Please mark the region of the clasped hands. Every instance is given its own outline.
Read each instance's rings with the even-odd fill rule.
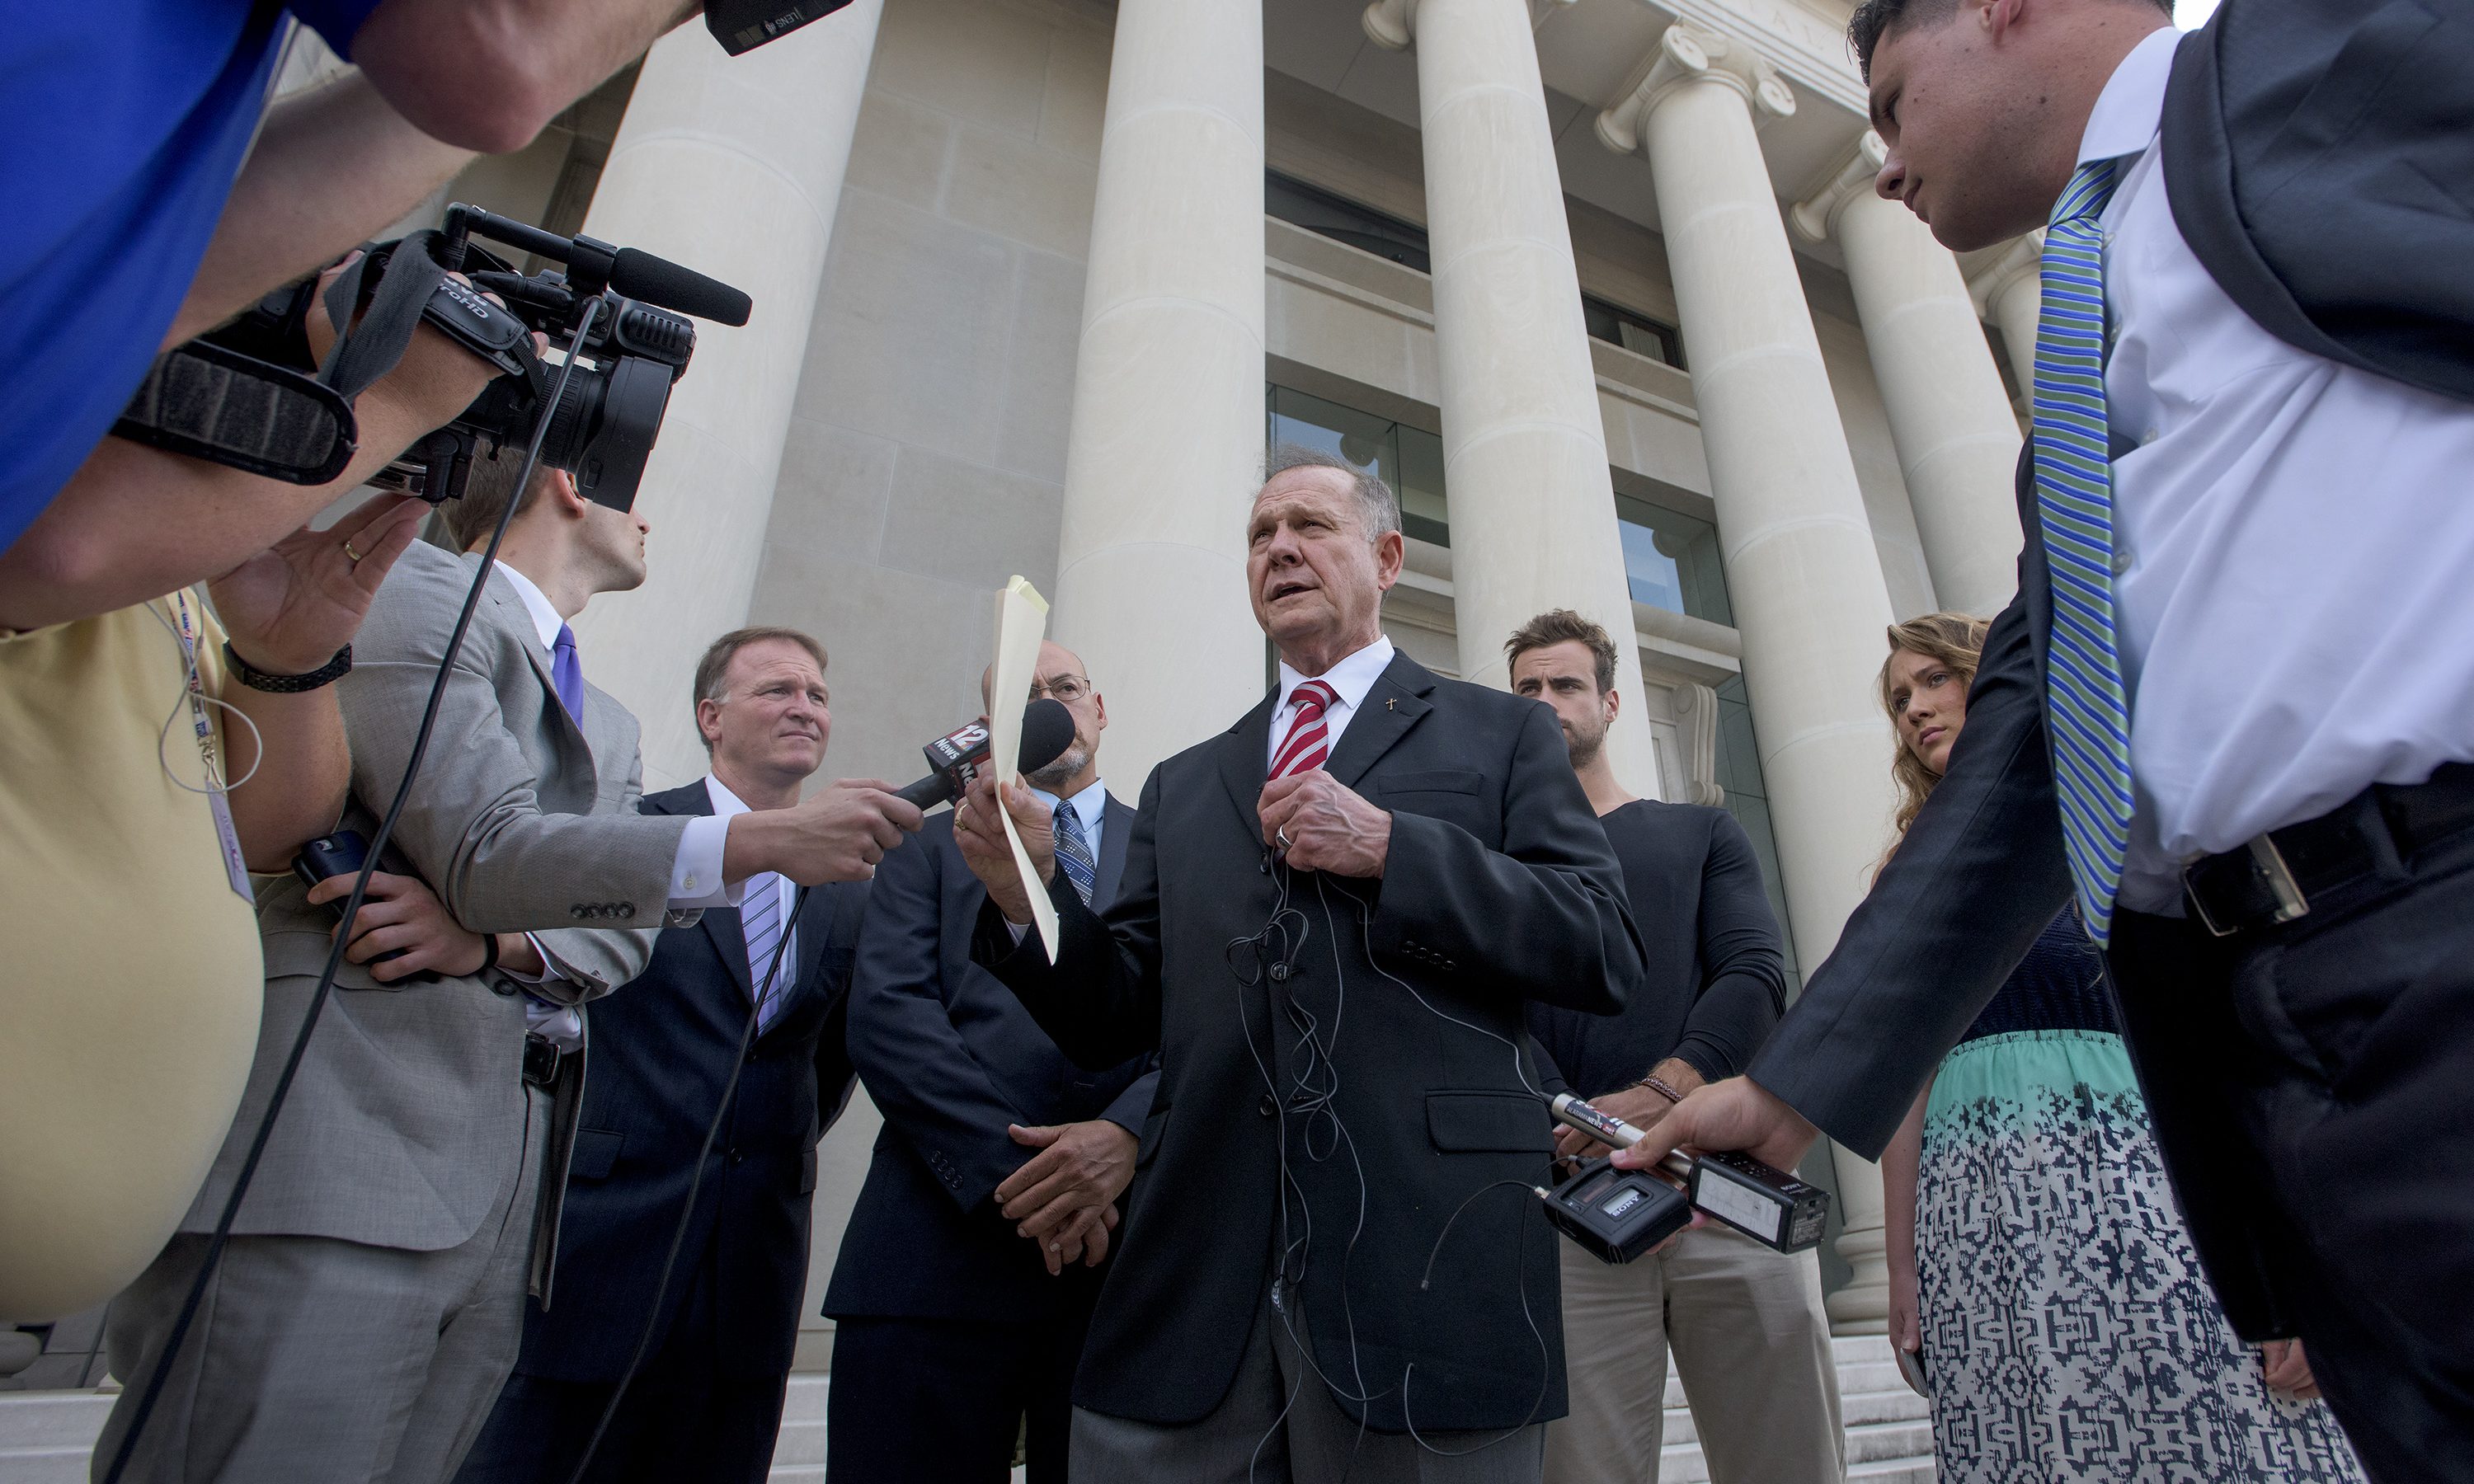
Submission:
[[[1292,869],[1375,879],[1385,873],[1393,818],[1321,768],[1267,782],[1256,802],[1263,845],[1279,852]],[[996,778],[984,771],[970,786],[956,809],[956,842],[1007,922],[1020,926],[1032,921],[1030,900],[996,814]],[[1021,784],[1005,785],[1005,806],[1043,886],[1055,877],[1053,824],[1049,811]]]
[[[1104,1259],[1121,1216],[1115,1203],[1132,1178],[1137,1143],[1134,1134],[1104,1118],[1054,1126],[1030,1127],[1007,1125],[1010,1138],[1038,1152],[997,1187],[993,1197],[1003,1217],[1016,1223],[1016,1233],[1037,1244],[1048,1271],[1055,1277],[1076,1261],[1094,1267]]]

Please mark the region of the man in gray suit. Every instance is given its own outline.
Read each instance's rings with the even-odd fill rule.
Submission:
[[[570,620],[594,593],[631,589],[643,580],[645,521],[583,500],[565,472],[547,470],[526,489],[448,684],[429,752],[393,837],[410,870],[381,874],[197,1320],[133,1460],[132,1479],[381,1479],[403,1484],[450,1478],[517,1356],[526,1287],[547,1300],[558,1204],[581,1089],[582,1004],[639,975],[665,917],[733,903],[746,876],[772,870],[803,884],[862,878],[921,815],[881,782],[842,780],[790,808],[725,820],[639,814],[638,723],[613,699],[584,682]],[[259,1055],[228,1142],[174,1241],[113,1305],[108,1331],[113,1368],[137,1393],[156,1364],[314,989],[348,878],[306,890],[287,876],[258,883],[268,989]],[[353,754],[353,801],[345,822],[367,836],[394,793],[477,558],[417,545],[398,564],[375,601],[339,696]],[[470,493],[446,513],[449,529],[468,548],[483,545],[513,494],[513,450],[476,463]],[[132,1407],[116,1406],[95,1457],[112,1458]]]

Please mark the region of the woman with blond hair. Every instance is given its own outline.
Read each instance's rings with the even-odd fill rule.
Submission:
[[[2080,1481],[2361,1480],[2363,1473],[2334,1419],[2320,1403],[2298,1341],[2275,1341],[2255,1354],[2238,1339],[2206,1283],[2175,1205],[2118,1028],[2101,957],[2070,906],[2046,930],[1929,1081],[1882,1158],[1893,1342],[1931,1400],[1939,1479],[1945,1484]],[[1963,614],[1934,613],[1893,626],[1880,687],[1899,739],[1893,773],[1903,795],[1895,825],[1902,837],[1947,769],[1988,625]]]

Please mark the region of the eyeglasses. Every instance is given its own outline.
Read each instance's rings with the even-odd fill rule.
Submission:
[[[1045,697],[1071,706],[1091,692],[1090,684],[1084,678],[1070,674],[1063,674],[1053,677],[1045,682],[1034,680],[1030,687],[1029,700],[1035,702]]]

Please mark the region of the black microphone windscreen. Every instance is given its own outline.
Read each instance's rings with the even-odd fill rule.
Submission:
[[[729,285],[641,250],[623,247],[616,251],[609,278],[610,286],[622,296],[727,325],[742,326],[747,323],[753,303],[748,295]]]
[[[1029,774],[1046,766],[1067,751],[1075,739],[1075,721],[1067,707],[1053,698],[1044,697],[1031,702],[1024,712],[1018,757],[1018,773]]]

